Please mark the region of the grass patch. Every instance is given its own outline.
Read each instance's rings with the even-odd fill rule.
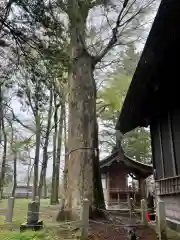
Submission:
[[[22,233],[19,232],[21,224],[27,221],[27,218],[28,202],[32,200],[24,199],[15,199],[15,203],[14,210],[13,219],[12,223],[8,224],[5,222],[7,210],[7,204],[8,204],[7,200],[4,200],[0,201],[0,239],[5,240],[42,240],[40,239],[48,240],[52,239],[53,240],[60,239],[58,231],[59,230],[59,226],[57,224],[55,220],[57,214],[60,207],[59,205],[51,206],[49,204],[50,200],[48,199],[42,199],[40,203],[40,212],[39,216],[40,220],[43,220],[45,226],[43,230],[37,232],[31,231],[26,231]]]
[[[0,239],[7,240],[43,240],[41,239],[48,240],[54,240],[59,239],[56,234],[51,231],[47,231],[43,230],[39,232],[29,231],[27,231],[22,233],[14,231],[15,232],[5,231],[1,231],[0,234]]]
[[[20,224],[24,222],[26,222],[27,218],[28,202],[31,200],[25,199],[15,199],[15,204],[14,208],[13,221],[14,224]],[[49,222],[55,220],[56,214],[58,213],[59,207],[58,205],[52,206],[49,205],[50,200],[48,199],[42,199],[40,203],[40,219],[44,221],[48,221]],[[7,200],[2,200],[0,203],[0,227],[4,224],[5,216],[6,218],[7,206]]]

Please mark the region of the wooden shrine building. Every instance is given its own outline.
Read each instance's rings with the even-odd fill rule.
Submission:
[[[141,57],[134,75],[123,105],[116,127],[123,134],[139,126],[150,126],[152,149],[154,173],[157,189],[158,197],[165,201],[167,219],[170,223],[180,221],[180,84],[180,0],[162,0],[146,43]]]
[[[117,150],[114,150],[111,155],[101,161],[100,160],[100,165],[104,195],[106,206],[108,209],[113,208],[122,208],[127,207],[128,199],[131,197],[139,203],[139,200],[143,197],[145,197],[146,193],[145,179],[153,173],[153,169],[152,166],[138,162],[126,156],[121,149]],[[128,186],[128,178],[130,175],[139,184],[132,184],[132,186]]]

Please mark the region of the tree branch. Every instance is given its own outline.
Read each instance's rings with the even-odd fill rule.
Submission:
[[[14,113],[12,109],[11,111],[13,116],[13,120],[14,120],[18,123],[23,127],[33,132],[35,131],[30,127],[26,125],[19,119],[17,117]]]
[[[99,117],[101,114],[102,113],[106,110],[106,108],[110,106],[110,104],[104,104],[104,105],[99,107],[99,109],[97,109],[97,116]]]
[[[95,65],[103,59],[101,58],[105,58],[104,57],[112,48],[117,41],[117,38],[118,30],[120,26],[121,21],[121,17],[124,11],[124,10],[127,6],[129,0],[124,0],[124,2],[121,10],[120,11],[120,12],[117,18],[115,27],[112,30],[112,34],[111,38],[109,42],[105,48],[99,56],[94,57],[94,65]]]

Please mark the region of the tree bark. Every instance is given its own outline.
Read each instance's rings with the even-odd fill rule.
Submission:
[[[98,160],[97,142],[96,115],[96,86],[93,74],[95,61],[93,57],[88,52],[85,45],[86,29],[86,22],[90,8],[87,2],[74,0],[75,1],[68,1],[69,28],[71,41],[70,42],[70,58],[71,66],[68,77],[69,88],[69,100],[68,139],[68,158],[67,187],[65,190],[65,200],[62,208],[57,217],[57,220],[65,219],[74,220],[79,219],[79,213],[78,209],[81,207],[83,198],[88,198],[90,205],[90,217],[96,216],[97,211],[96,207],[101,205],[104,199],[98,198],[97,190],[95,188],[95,184],[99,184],[96,187],[100,187],[100,177],[99,170],[94,171],[96,167],[99,167]],[[99,178],[94,181],[95,177]]]
[[[93,160],[93,171],[94,175],[93,179],[94,189],[94,204],[93,204],[96,211],[93,213],[92,211],[92,216],[89,217],[93,218],[100,217],[105,217],[104,211],[105,209],[104,195],[102,185],[100,168],[99,159],[99,148],[98,131],[98,125],[97,120],[95,124],[94,141],[94,147],[96,150],[96,154]]]
[[[66,106],[65,104],[64,113],[64,121],[63,119],[64,125],[64,142],[65,152],[64,163],[63,180],[63,193],[61,192],[62,193],[61,196],[61,208],[57,215],[56,219],[57,221],[61,220],[62,216],[63,215],[64,215],[63,207],[65,206],[65,195],[67,188],[67,183],[68,167],[68,161],[69,157],[68,154],[67,137],[67,127],[66,110]]]
[[[63,195],[64,195],[65,191],[66,193],[67,185],[67,181],[68,165],[68,161],[69,157],[68,155],[68,151],[67,140],[68,142],[67,135],[67,127],[66,110],[65,108],[64,117],[64,138],[65,152],[64,165],[63,180]],[[65,196],[63,196],[63,199],[65,198]]]
[[[1,168],[0,177],[0,199],[2,199],[3,191],[4,184],[5,174],[6,163],[7,157],[7,135],[5,129],[4,123],[4,119],[2,116],[1,121],[1,122],[3,137],[4,142],[3,151],[3,155]]]
[[[65,194],[65,202],[61,214],[59,214],[59,218],[74,219],[79,219],[78,208],[80,208],[82,203],[83,198],[88,198],[90,202],[90,209],[92,209],[94,202],[93,166],[93,161],[95,154],[94,143],[96,116],[96,90],[95,81],[93,77],[93,64],[92,59],[85,49],[80,39],[85,33],[85,28],[87,13],[84,12],[84,19],[79,18],[82,22],[77,23],[75,16],[70,19],[71,45],[71,59],[72,63],[71,70],[69,73],[69,111],[68,146],[69,154],[67,180],[67,188]],[[76,8],[76,4],[72,2],[72,7]],[[72,9],[71,14],[73,11],[77,13],[77,9]]]
[[[33,166],[31,166],[31,157],[28,165],[27,176],[27,181],[26,184],[28,190],[30,186],[30,181],[32,176]],[[29,191],[27,191],[26,199],[27,198],[28,200],[29,196]]]
[[[2,102],[3,98],[2,93],[2,85],[0,82],[0,144],[2,141],[2,125],[3,111],[3,107]]]
[[[44,178],[44,184],[43,182],[44,189],[44,193],[43,198],[46,199],[47,199],[47,189],[46,176]]]
[[[12,195],[11,193],[12,197],[15,197],[15,193],[17,185],[17,154],[16,150],[14,151],[13,152],[13,158],[14,156],[13,163],[13,167],[14,165],[13,170],[14,170],[13,173],[13,184]]]
[[[48,148],[50,132],[51,124],[52,111],[53,95],[53,90],[51,86],[50,93],[49,104],[48,115],[48,119],[46,131],[45,138],[45,140],[43,148],[43,158],[41,171],[40,176],[38,192],[39,198],[41,197],[42,190],[43,184],[45,189],[46,188],[45,183],[46,176],[46,172],[48,160]]]
[[[63,124],[64,114],[64,108],[65,108],[63,100],[62,101],[61,106],[61,110],[59,122],[58,140],[57,147],[57,151],[56,164],[56,168],[55,179],[56,177],[55,186],[56,201],[58,204],[59,200],[59,183],[60,167],[60,159],[61,155],[62,139]]]
[[[51,194],[50,203],[51,205],[56,204],[57,204],[56,197],[56,191],[55,193],[56,189],[55,187],[56,185],[56,160],[57,154],[56,156],[57,150],[57,136],[58,124],[57,126],[58,122],[58,113],[59,105],[57,105],[56,99],[57,97],[55,93],[54,98],[55,109],[54,116],[54,128],[53,145],[53,166],[52,177]]]
[[[36,123],[36,144],[35,153],[34,168],[33,185],[33,190],[32,199],[34,202],[37,195],[38,197],[38,183],[39,167],[39,162],[40,146],[41,129],[40,123],[40,119],[39,112],[40,111],[36,110],[36,115],[35,119]],[[38,109],[37,107],[36,109]]]

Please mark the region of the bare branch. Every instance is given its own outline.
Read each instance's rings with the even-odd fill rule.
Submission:
[[[101,116],[99,115],[104,112],[109,105],[110,107],[110,104],[104,104],[104,105],[99,107],[99,109],[97,109],[97,116]]]
[[[119,14],[117,18],[115,27],[112,30],[112,36],[109,42],[105,48],[99,56],[94,57],[94,65],[95,65],[99,62],[100,62],[103,57],[109,52],[117,41],[117,37],[119,26],[120,28],[121,21],[121,17],[124,11],[127,6],[129,0],[124,0],[124,2]]]
[[[19,119],[17,117],[14,113],[12,109],[11,111],[13,116],[13,120],[14,120],[18,123],[23,127],[33,132],[35,131],[31,128],[31,127],[26,125]]]

